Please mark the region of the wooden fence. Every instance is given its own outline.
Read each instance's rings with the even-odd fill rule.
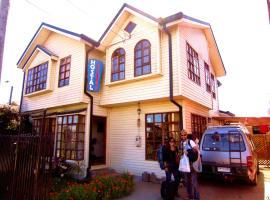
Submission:
[[[53,148],[52,147],[53,142],[49,135],[34,135],[28,134],[26,135],[20,135],[16,136],[10,135],[0,135],[0,199],[15,200],[19,199],[22,200],[27,200],[48,199],[48,190],[50,182],[52,163]]]
[[[252,139],[254,144],[255,144],[256,150],[258,157],[260,166],[261,165],[266,165],[270,166],[270,135],[260,134],[256,135],[252,135]]]

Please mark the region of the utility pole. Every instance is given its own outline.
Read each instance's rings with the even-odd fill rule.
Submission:
[[[268,11],[269,19],[269,24],[270,22],[270,0],[267,0]]]
[[[0,84],[1,82],[1,77],[2,67],[3,59],[4,47],[5,37],[7,21],[8,14],[10,3],[10,1],[8,0],[0,0]]]

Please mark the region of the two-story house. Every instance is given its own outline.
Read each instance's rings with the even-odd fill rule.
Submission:
[[[218,84],[217,77],[224,76],[226,72],[211,28],[210,24],[185,15],[181,12],[164,18],[156,18],[125,3],[97,42],[87,36],[62,29],[48,24],[42,23],[18,62],[18,67],[24,71],[24,78],[21,105],[21,112],[30,114],[33,120],[34,132],[40,133],[43,118],[46,123],[45,132],[53,135],[55,156],[73,160],[82,161],[87,166],[98,167],[111,167],[118,171],[128,170],[136,175],[140,175],[144,171],[154,172],[158,175],[163,175],[156,160],[157,147],[171,136],[179,140],[179,131],[184,128],[199,139],[213,113],[218,112]],[[89,82],[86,73],[93,60],[103,62],[104,67],[100,90],[96,92],[87,92]]]

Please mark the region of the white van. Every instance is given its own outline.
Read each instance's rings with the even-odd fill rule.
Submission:
[[[255,185],[257,184],[257,177],[259,170],[258,162],[254,144],[250,139],[248,130],[246,127],[237,125],[228,125],[224,126],[213,126],[208,128],[204,133],[201,140],[200,146],[200,150],[202,158],[202,173],[209,174],[220,175],[224,177],[237,178],[244,179]]]

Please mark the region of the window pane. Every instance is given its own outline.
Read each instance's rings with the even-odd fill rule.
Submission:
[[[147,120],[146,118],[147,123],[152,123],[153,121],[153,115],[147,115]]]
[[[161,116],[163,115],[159,114],[155,114],[154,117],[155,122],[162,122],[162,117]]]
[[[144,63],[149,63],[149,56],[144,56]]]
[[[136,62],[136,66],[141,66],[142,64],[142,59],[137,59]]]
[[[150,65],[146,65],[148,66],[144,66],[143,69],[143,74],[147,74],[150,73],[151,70]]]
[[[67,116],[64,116],[63,119],[63,124],[67,124]]]
[[[116,73],[112,75],[112,81],[115,81],[119,79],[118,77],[118,73]]]
[[[143,51],[139,50],[137,51],[136,52],[136,58],[138,58],[142,57],[142,52]]]
[[[144,49],[144,56],[148,56],[150,53],[149,49]]]
[[[121,80],[125,78],[125,76],[124,72],[121,72],[120,74],[120,78]]]
[[[125,65],[124,64],[120,64],[120,71],[124,71],[125,69]]]
[[[69,83],[69,78],[66,78],[64,81],[64,85],[68,85]]]
[[[74,123],[78,123],[78,115],[74,115],[73,117],[73,121]]]
[[[140,66],[139,68],[136,68],[135,75],[138,76],[142,75],[142,71],[141,73],[142,70]]]
[[[68,116],[68,122],[69,124],[72,123],[73,116],[72,118],[72,116]]]
[[[143,48],[150,46],[149,45],[148,41],[144,40],[143,43]]]

